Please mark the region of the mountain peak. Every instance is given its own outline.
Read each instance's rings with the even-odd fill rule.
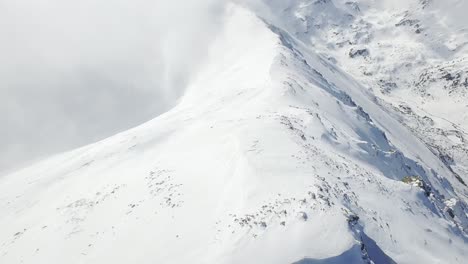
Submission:
[[[203,63],[176,107],[145,124],[97,143],[60,155],[0,179],[0,203],[3,213],[0,220],[0,260],[6,263],[130,263],[437,263],[463,263],[466,258],[468,223],[466,201],[467,189],[455,166],[440,156],[414,128],[404,123],[405,118],[417,118],[416,115],[403,115],[392,107],[390,99],[381,97],[365,87],[368,82],[347,67],[374,54],[374,49],[367,55],[357,51],[355,58],[336,56],[351,46],[333,46],[327,55],[303,28],[292,32],[292,25],[299,22],[314,26],[317,31],[336,27],[332,14],[348,7],[342,22],[367,9],[356,2],[328,1],[290,1],[289,6],[283,1],[272,1],[269,6],[290,12],[294,6],[297,22],[277,24],[276,20],[247,6],[227,4],[222,26]],[[465,160],[456,156],[452,163]]]

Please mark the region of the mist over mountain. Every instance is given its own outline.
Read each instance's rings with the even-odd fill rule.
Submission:
[[[222,1],[202,0],[175,1],[125,0],[112,1],[30,0],[3,0],[0,4],[0,24],[2,48],[0,54],[3,62],[0,69],[0,171],[17,169],[37,159],[94,142],[148,121],[172,107],[183,92],[188,81],[195,72],[217,30],[224,5]]]

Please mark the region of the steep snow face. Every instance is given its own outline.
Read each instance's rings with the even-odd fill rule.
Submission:
[[[148,123],[95,144],[53,157],[43,162],[0,179],[0,263],[462,263],[468,258],[467,243],[466,187],[459,182],[451,167],[438,157],[416,133],[402,123],[407,116],[399,114],[370,91],[365,86],[371,79],[360,78],[357,72],[348,74],[339,67],[352,65],[352,59],[333,59],[334,49],[326,56],[323,49],[308,43],[310,35],[289,31],[299,26],[292,16],[281,20],[273,17],[278,10],[263,12],[234,4],[228,4],[223,27],[212,46],[208,58],[176,107]],[[332,14],[342,11],[344,21],[351,19],[339,5],[330,1],[291,1],[297,7],[303,7],[301,17],[317,10],[307,5],[328,5],[319,21],[326,21],[327,27],[334,27]],[[354,5],[343,3],[357,11]]]
[[[468,182],[466,176],[468,172],[467,114],[468,78],[467,48],[468,38],[468,19],[459,12],[468,6],[466,1],[453,0],[447,1],[330,1],[308,1],[304,0],[286,1],[264,1],[266,5],[258,8],[260,12],[312,48],[330,63],[342,69],[348,73],[379,100],[379,104],[403,124],[429,148],[449,169],[457,180],[454,185],[462,185],[463,190]],[[461,191],[462,196],[467,199],[466,193]]]

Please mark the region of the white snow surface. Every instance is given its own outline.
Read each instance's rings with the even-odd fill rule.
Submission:
[[[451,79],[435,75],[445,70],[453,76],[467,76],[467,19],[461,11],[467,1],[396,1],[266,0],[261,3],[238,1],[226,5],[223,24],[204,62],[175,108],[147,123],[94,144],[52,157],[35,165],[0,178],[0,263],[385,263],[468,263],[468,192],[466,130],[466,92],[462,82],[446,84]],[[433,78],[417,88],[415,83],[425,71]],[[352,50],[368,50],[357,56],[349,56]],[[412,20],[395,26],[404,19]]]

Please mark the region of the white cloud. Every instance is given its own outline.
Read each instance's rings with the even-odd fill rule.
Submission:
[[[2,61],[0,65],[0,170],[14,167],[38,157],[91,142],[141,123],[161,113],[174,104],[207,48],[220,23],[220,16],[223,10],[223,1],[209,0],[180,0],[174,1],[152,0],[0,0],[0,57]]]

